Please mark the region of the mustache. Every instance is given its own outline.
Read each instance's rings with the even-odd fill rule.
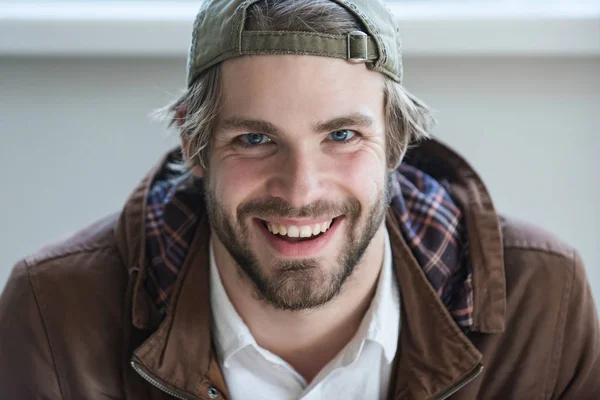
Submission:
[[[240,204],[237,209],[237,214],[240,219],[250,216],[262,219],[277,218],[317,218],[325,216],[336,216],[344,214],[351,216],[357,216],[360,214],[361,206],[359,201],[355,199],[349,199],[342,202],[335,202],[319,200],[300,208],[296,208],[283,199],[279,198],[270,198],[265,200],[256,199]]]

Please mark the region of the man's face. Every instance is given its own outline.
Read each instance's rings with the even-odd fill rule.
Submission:
[[[207,204],[214,240],[220,241],[242,273],[253,285],[258,296],[278,309],[297,310],[313,308],[324,304],[336,296],[358,265],[368,264],[368,260],[358,264],[382,226],[389,199],[389,175],[386,168],[383,76],[364,67],[333,58],[296,55],[275,55],[238,58],[226,61],[222,66],[223,103],[217,121],[210,153],[209,168],[204,177]],[[377,269],[380,265],[365,265]]]

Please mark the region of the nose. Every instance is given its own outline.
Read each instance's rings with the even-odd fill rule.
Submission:
[[[281,155],[281,159],[273,165],[274,171],[272,177],[267,184],[267,189],[270,196],[275,197],[282,198],[295,208],[299,208],[310,204],[318,200],[323,198],[325,187],[323,180],[324,175],[323,166],[324,163],[319,158],[318,152],[305,146],[306,147],[290,150]]]

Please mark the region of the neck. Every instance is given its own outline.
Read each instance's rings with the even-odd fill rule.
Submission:
[[[218,238],[213,233],[215,259],[224,288],[231,302],[259,345],[282,358],[291,365],[309,382],[313,379],[320,370],[340,352],[356,333],[375,293],[384,255],[384,234],[383,224],[374,237],[361,260],[336,297],[326,304],[315,309],[296,311],[278,310],[262,300],[257,299],[253,285],[240,273],[239,268]]]

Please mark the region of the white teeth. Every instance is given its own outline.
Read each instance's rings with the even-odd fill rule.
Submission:
[[[292,225],[287,227],[283,225],[279,224],[275,224],[268,222],[266,224],[269,231],[274,234],[277,234],[294,238],[299,238],[297,237],[305,238],[318,235],[327,231],[330,227],[332,223],[332,220],[318,224],[299,226]]]
[[[323,223],[319,225],[319,228],[320,232],[326,232],[329,226],[328,224],[330,223],[326,222],[323,222]]]
[[[290,226],[289,228],[288,226],[287,236],[294,238],[298,237],[300,236],[300,232],[298,227],[294,226]]]
[[[300,228],[300,237],[308,237],[312,236],[312,230],[311,226],[304,226]]]
[[[316,225],[312,226],[312,235],[319,235],[317,234],[321,233],[321,224],[314,224]]]

